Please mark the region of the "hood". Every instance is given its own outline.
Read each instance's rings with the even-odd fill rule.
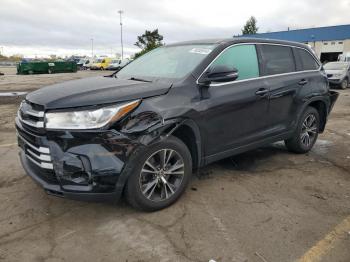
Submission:
[[[333,74],[338,74],[342,75],[345,74],[345,70],[325,70],[326,74],[330,74],[335,75]]]
[[[112,77],[95,77],[87,78],[65,82],[48,86],[35,91],[27,95],[26,99],[30,102],[44,106],[45,109],[55,109],[75,107],[95,105],[120,102],[136,99],[144,98],[166,94],[171,87],[171,83],[149,82],[143,82],[131,80],[123,80]]]

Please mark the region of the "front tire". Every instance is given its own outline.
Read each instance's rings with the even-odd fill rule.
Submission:
[[[346,89],[348,86],[348,79],[345,78],[344,81],[343,79],[340,85],[341,89]]]
[[[310,151],[315,143],[317,139],[319,131],[320,121],[319,114],[317,110],[313,107],[307,107],[299,121],[297,128],[291,139],[285,140],[285,144],[288,150],[292,152],[301,154],[302,153],[306,153]]]
[[[187,147],[182,141],[175,137],[170,137],[165,140],[152,145],[137,153],[136,159],[132,161],[134,166],[130,171],[129,177],[126,186],[126,198],[129,204],[138,209],[149,211],[155,211],[167,207],[176,202],[185,190],[191,177],[192,169],[192,160],[191,155]]]

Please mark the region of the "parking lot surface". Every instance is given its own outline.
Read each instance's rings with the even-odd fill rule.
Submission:
[[[210,261],[255,261],[259,262],[286,261],[350,261],[350,89],[340,91],[340,96],[331,114],[326,130],[309,154],[299,155],[289,153],[281,142],[211,164],[195,173],[188,189],[176,204],[159,212],[145,213],[134,210],[122,201],[116,205],[73,201],[49,196],[26,175],[19,162],[14,123],[17,107],[22,98],[0,98],[0,261]],[[0,77],[0,92],[17,91],[31,91],[51,83],[84,77],[109,74],[105,72],[83,72],[64,74],[21,76],[16,74],[13,68],[0,68],[6,74]]]

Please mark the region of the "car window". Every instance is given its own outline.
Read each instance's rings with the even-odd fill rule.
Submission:
[[[137,58],[131,64],[126,61],[122,62],[122,66],[126,65],[123,69],[118,72],[117,76],[121,78],[130,77],[130,76],[135,77],[146,78],[150,77],[155,78],[169,78],[180,79],[191,73],[212,51],[217,46],[213,44],[208,45],[200,44],[184,44],[186,45],[163,46],[155,49]]]
[[[301,65],[301,70],[317,70],[319,67],[319,65],[310,53],[303,49],[297,48],[295,48],[295,50],[299,56]]]
[[[211,67],[219,65],[227,66],[230,68],[235,67],[238,71],[238,76],[237,80],[241,80],[245,79],[254,78],[259,76],[259,68],[256,49],[254,45],[236,45],[238,46],[233,46],[224,51],[212,64]]]
[[[264,75],[271,75],[287,73],[296,71],[293,53],[291,47],[275,45],[261,45],[260,50],[264,68]]]

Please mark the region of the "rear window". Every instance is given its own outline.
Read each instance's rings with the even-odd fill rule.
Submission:
[[[319,67],[318,63],[316,61],[310,53],[303,49],[297,48],[295,48],[295,50],[299,57],[301,66],[301,71],[306,70],[317,70]]]
[[[264,70],[264,75],[271,75],[287,73],[296,71],[296,70],[292,48],[290,47],[274,45],[261,45],[260,47]]]

